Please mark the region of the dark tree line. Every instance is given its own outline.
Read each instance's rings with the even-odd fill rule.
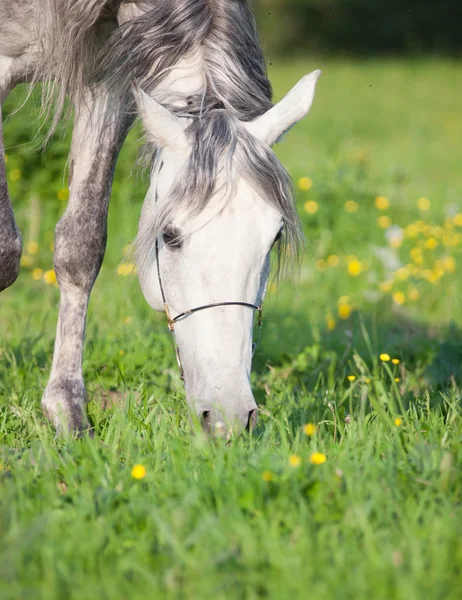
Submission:
[[[458,55],[462,54],[462,0],[254,0],[261,38],[266,50],[277,53],[289,53],[311,51],[363,54],[434,53]]]

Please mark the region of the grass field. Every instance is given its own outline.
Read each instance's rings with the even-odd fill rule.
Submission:
[[[308,240],[299,278],[273,281],[265,307],[265,322],[251,377],[261,410],[258,430],[228,447],[192,434],[164,317],[153,313],[144,302],[135,276],[130,278],[130,250],[146,185],[146,175],[132,171],[140,133],[133,130],[119,161],[110,213],[108,251],[91,300],[84,367],[95,440],[58,440],[40,413],[40,398],[50,371],[58,298],[52,270],[53,227],[66,206],[65,165],[69,136],[60,131],[43,156],[33,141],[39,123],[33,100],[17,114],[12,114],[24,98],[24,90],[15,90],[4,108],[10,189],[25,246],[21,279],[1,296],[0,377],[0,599],[159,598],[293,598],[454,599],[462,597],[462,144],[462,66],[451,62],[355,62],[317,60],[269,67],[278,98],[304,73],[319,67],[324,71],[310,116],[288,135],[277,151],[298,184],[297,200]]]

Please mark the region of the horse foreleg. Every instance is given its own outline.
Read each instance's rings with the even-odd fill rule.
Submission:
[[[45,414],[58,430],[62,426],[69,430],[79,432],[89,427],[85,407],[86,395],[82,371],[82,358],[87,310],[90,293],[101,266],[106,246],[108,205],[114,170],[119,151],[132,120],[125,114],[122,106],[114,106],[115,101],[108,93],[100,91],[96,94],[89,94],[82,106],[76,107],[76,116],[72,140],[70,174],[70,197],[67,209],[56,227],[55,238],[54,266],[60,290],[60,307],[51,375],[42,399],[42,407]]]
[[[5,59],[0,58],[0,291],[12,285],[18,276],[22,244],[21,237],[14,218],[12,206],[9,196],[6,176],[3,133],[2,126],[2,103],[7,96],[10,80],[8,73],[9,65]]]

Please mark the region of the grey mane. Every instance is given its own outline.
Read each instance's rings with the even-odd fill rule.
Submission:
[[[246,0],[135,0],[136,16],[119,26],[117,20],[119,13],[128,3],[121,0],[38,0],[36,20],[43,49],[43,59],[37,71],[37,79],[56,83],[59,90],[55,110],[57,119],[63,108],[66,94],[78,101],[89,85],[108,84],[122,96],[127,93],[134,78],[144,90],[152,93],[165,75],[182,57],[200,48],[203,53],[207,88],[207,107],[225,108],[243,120],[251,120],[270,108],[272,92],[266,72],[264,59],[258,41],[253,17]],[[46,101],[51,102],[51,94]],[[196,109],[202,108],[202,102]]]
[[[178,181],[167,196],[155,198],[155,211],[151,214],[152,219],[148,227],[139,233],[137,240],[137,262],[141,269],[150,264],[155,252],[155,240],[172,222],[175,216],[179,214],[195,217],[207,207],[215,190],[220,173],[225,172],[226,189],[221,190],[222,207],[235,195],[237,175],[243,177],[272,206],[281,214],[284,224],[284,244],[293,251],[291,256],[296,256],[302,238],[299,218],[295,207],[292,179],[271,149],[248,133],[238,119],[227,110],[211,110],[207,115],[193,119],[187,131],[193,148],[187,168],[182,173],[178,173]],[[151,172],[154,180],[161,167],[162,154],[156,154]]]

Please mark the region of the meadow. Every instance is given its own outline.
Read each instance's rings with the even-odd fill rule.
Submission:
[[[40,400],[50,369],[59,295],[52,266],[53,228],[66,207],[67,194],[65,169],[70,132],[62,127],[42,154],[38,94],[16,113],[26,96],[24,88],[13,92],[3,109],[10,191],[25,245],[19,281],[0,298],[0,599],[236,598],[295,598],[454,599],[462,597],[462,226],[462,65],[448,61],[363,61],[312,59],[288,64],[274,62],[268,69],[279,99],[302,74],[319,67],[323,71],[310,115],[287,135],[276,151],[294,178],[306,240],[301,270],[271,280],[252,378],[261,416],[256,430],[227,446],[193,431],[187,415],[183,390],[163,315],[153,313],[143,299],[132,265],[132,245],[148,175],[134,167],[142,131],[134,127],[119,159],[110,209],[108,251],[91,298],[84,367],[95,439],[58,439],[40,412]]]

